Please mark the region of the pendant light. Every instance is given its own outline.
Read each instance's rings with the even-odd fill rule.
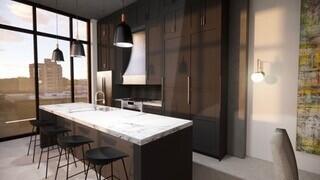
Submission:
[[[120,24],[117,25],[114,36],[114,45],[118,47],[125,48],[129,48],[133,47],[133,41],[131,29],[125,22],[124,7],[124,0],[122,0],[122,5],[123,5],[122,9],[121,20]]]
[[[58,38],[55,40],[57,40],[56,49],[53,51],[52,56],[52,61],[64,61],[63,52],[59,49],[59,45]],[[56,12],[56,34],[58,37],[58,15]],[[58,6],[57,4],[57,0],[56,1],[56,10]]]
[[[77,33],[76,40],[73,40],[71,47],[71,57],[84,57],[85,55],[84,48],[82,44],[79,40],[78,24],[78,20],[79,22],[78,18],[76,24]],[[76,0],[76,7],[78,10],[78,0]]]

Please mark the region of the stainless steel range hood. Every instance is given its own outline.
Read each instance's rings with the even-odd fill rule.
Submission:
[[[133,44],[134,44],[132,48],[130,59],[128,66],[123,76],[123,84],[128,85],[145,85],[146,83],[146,38],[145,31],[140,31],[133,33]]]

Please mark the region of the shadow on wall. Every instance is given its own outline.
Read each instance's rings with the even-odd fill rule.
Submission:
[[[297,107],[298,72],[299,50],[300,22],[300,9],[301,7],[300,0],[283,0],[273,1],[253,0],[250,4],[250,18],[249,57],[249,74],[251,74],[255,66],[254,61],[259,58],[263,61],[267,61],[264,68],[267,75],[269,75],[264,82],[253,84],[250,80],[248,84],[248,105],[247,116],[248,114],[247,143],[248,155],[265,160],[271,160],[271,150],[270,141],[273,130],[278,127],[283,128],[287,130],[295,150],[296,150]],[[299,169],[307,170],[312,172],[319,173],[319,156],[310,155],[295,151],[297,158]]]
[[[193,180],[244,180],[244,179],[239,178],[214,169],[206,167],[207,166],[200,165],[196,163],[193,163]]]

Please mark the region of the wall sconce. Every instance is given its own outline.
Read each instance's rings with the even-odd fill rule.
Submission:
[[[259,58],[257,61],[257,68],[256,72],[252,73],[251,76],[251,80],[256,83],[263,81],[265,78],[265,74],[263,70],[263,63]]]

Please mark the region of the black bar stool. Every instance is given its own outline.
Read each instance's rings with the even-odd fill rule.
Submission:
[[[128,180],[128,176],[124,160],[124,158],[128,157],[129,156],[120,151],[110,147],[101,147],[90,150],[89,149],[86,153],[86,157],[89,163],[88,162],[87,170],[85,178],[85,180],[87,179],[88,172],[90,168],[91,163],[94,167],[95,172],[97,173],[97,166],[101,166],[99,168],[99,178],[97,174],[97,179],[100,180],[101,180],[101,176],[102,168],[106,165],[111,165],[111,175],[104,179],[108,179],[111,178],[112,180],[115,178],[120,180],[120,178],[119,178],[113,174],[113,162],[120,160],[122,161],[122,162],[126,177],[126,180]]]
[[[55,180],[57,179],[58,172],[59,168],[61,168],[67,166],[66,180],[82,173],[86,173],[85,159],[84,152],[84,145],[88,145],[88,148],[91,149],[90,143],[94,142],[90,139],[86,137],[78,135],[73,135],[71,136],[58,137],[57,141],[60,148],[59,149],[59,158],[55,176]],[[73,156],[74,159],[74,148],[80,147],[81,145],[82,151],[82,159],[75,161],[73,162],[75,163],[79,161],[83,161],[84,170],[80,172],[74,174],[70,176],[69,175],[69,156],[71,152]],[[62,150],[64,149],[67,154],[67,164],[63,165],[60,166],[60,162],[62,154]]]
[[[55,145],[57,145],[57,140],[58,136],[64,136],[70,132],[70,130],[66,128],[62,127],[54,126],[49,126],[45,127],[42,127],[40,130],[43,135],[48,139],[45,140],[47,140],[46,144],[42,146],[40,144],[41,149],[39,161],[38,165],[38,169],[40,168],[40,164],[43,152],[44,149],[47,148],[47,153],[46,168],[46,173],[45,178],[47,178],[48,171],[48,167],[49,159],[50,159],[58,157],[60,156],[58,155],[50,157],[49,154],[51,149],[52,150],[58,149],[60,153],[59,146],[58,148],[54,148]],[[74,160],[75,162],[75,159]]]
[[[47,120],[32,120],[33,121],[30,121],[31,126],[32,124],[32,131],[33,135],[30,136],[29,146],[28,147],[27,156],[29,156],[30,151],[32,142],[34,143],[33,146],[33,156],[32,161],[34,164],[35,154],[36,146],[38,146],[37,143],[38,140],[39,142],[39,139],[37,139],[37,129],[40,129],[41,127],[50,126],[54,125],[54,122]],[[33,139],[34,137],[34,141]]]

